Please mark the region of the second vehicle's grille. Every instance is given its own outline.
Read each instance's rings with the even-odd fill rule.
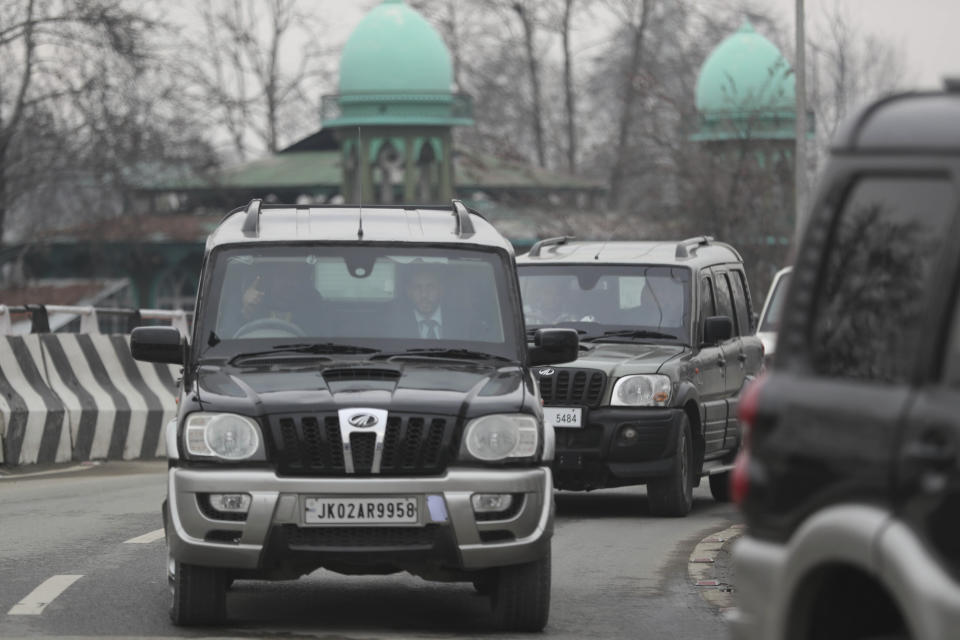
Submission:
[[[548,376],[542,375],[538,372],[539,384],[541,397],[546,405],[559,405],[568,404],[595,407],[601,402],[606,381],[606,374],[602,371],[590,369],[576,369],[556,368],[553,374]]]
[[[322,416],[275,416],[270,421],[272,437],[278,459],[278,473],[294,475],[343,475],[347,473],[338,415]],[[390,414],[386,423],[379,473],[392,475],[439,474],[446,469],[454,443],[455,418],[399,414]],[[372,432],[353,432],[350,437],[350,450],[355,474],[369,474],[375,472],[373,465],[376,451],[376,435]]]

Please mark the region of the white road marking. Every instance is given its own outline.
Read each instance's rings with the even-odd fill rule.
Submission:
[[[154,542],[165,537],[164,529],[161,528],[125,541],[126,544],[146,544]]]
[[[100,465],[100,461],[93,461],[67,467],[37,472],[21,473],[12,473],[0,472],[0,481],[15,481],[25,478],[38,477],[65,473],[83,471],[88,470]]]
[[[38,615],[55,599],[83,575],[55,575],[44,582],[9,610],[8,615]]]

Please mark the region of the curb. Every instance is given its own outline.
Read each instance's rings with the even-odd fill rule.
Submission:
[[[707,602],[722,613],[734,607],[733,587],[723,581],[725,577],[719,576],[715,565],[716,559],[722,549],[727,548],[743,533],[744,524],[735,524],[726,529],[711,534],[702,539],[693,549],[688,560],[688,574],[693,584]]]

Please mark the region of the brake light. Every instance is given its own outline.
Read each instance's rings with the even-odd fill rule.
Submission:
[[[735,505],[742,506],[749,493],[749,476],[751,437],[757,415],[760,392],[766,381],[766,376],[761,376],[746,387],[739,403],[739,411],[738,416],[742,426],[742,446],[736,458],[734,468],[731,474],[731,498]]]

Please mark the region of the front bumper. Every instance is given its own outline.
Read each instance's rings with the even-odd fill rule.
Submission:
[[[474,570],[525,563],[540,559],[548,552],[553,525],[553,482],[548,468],[518,469],[451,468],[441,477],[346,477],[326,478],[281,477],[269,470],[223,470],[218,469],[171,468],[168,477],[169,520],[167,538],[172,558],[183,563],[254,571],[297,560],[322,567],[331,562],[400,566],[431,564],[441,569]],[[303,526],[300,497],[320,495],[351,497],[423,496],[422,520],[417,527],[383,526],[371,527]],[[248,493],[253,498],[245,521],[220,519],[203,507],[197,497],[212,493]],[[475,493],[521,493],[520,507],[509,512],[504,520],[481,520],[475,516],[470,498]],[[426,509],[428,495],[435,502],[441,499],[445,509]],[[372,531],[386,537],[371,540]]]
[[[683,410],[679,408],[605,407],[585,411],[584,426],[580,428],[556,428],[556,451],[553,468],[558,488],[586,489],[642,483],[649,479],[668,475],[673,470],[678,431],[682,420]],[[623,438],[624,430],[631,428],[637,437],[630,439]]]

